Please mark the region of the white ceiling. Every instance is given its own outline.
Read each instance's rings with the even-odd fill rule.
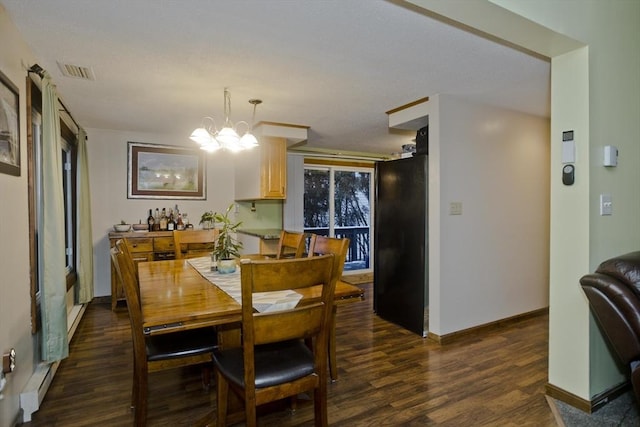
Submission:
[[[83,127],[184,135],[185,141],[204,116],[223,117],[223,89],[230,87],[233,121],[252,119],[249,98],[263,99],[255,119],[311,126],[307,145],[313,147],[383,153],[398,152],[415,134],[388,130],[386,111],[427,96],[450,94],[546,117],[550,114],[550,63],[438,21],[405,6],[401,0],[241,0],[0,0],[38,59],[38,63],[50,73],[66,106]],[[56,61],[92,68],[97,79],[90,81],[62,76]]]

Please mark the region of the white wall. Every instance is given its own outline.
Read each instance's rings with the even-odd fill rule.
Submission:
[[[589,48],[585,47],[553,58],[552,90],[556,95],[552,101],[552,141],[558,146],[562,144],[560,136],[563,130],[574,130],[576,138],[576,180],[574,186],[561,185],[561,149],[555,149],[552,153],[552,178],[551,269],[551,294],[550,325],[558,326],[549,329],[549,352],[554,356],[549,365],[549,382],[556,385],[571,384],[574,393],[586,399],[589,395],[589,375],[585,375],[589,370],[589,307],[578,283],[579,276],[589,271],[589,188],[590,182],[588,170],[589,158],[589,107],[588,72]]]
[[[15,348],[17,355],[16,370],[7,376],[7,384],[2,393],[3,397],[0,401],[0,426],[12,425],[19,411],[19,395],[34,370],[30,312],[29,245],[27,176],[26,86],[25,81],[27,64],[34,64],[35,60],[32,53],[20,36],[0,4],[0,70],[19,89],[20,103],[20,145],[21,175],[17,177],[0,173],[0,206],[2,206],[3,219],[0,223],[0,354],[7,353],[11,348]]]
[[[552,174],[557,174],[561,135],[557,132],[580,126],[579,149],[576,167],[579,179],[589,181],[586,197],[566,190],[557,176],[552,175],[551,218],[559,224],[551,227],[550,308],[550,327],[549,376],[551,385],[581,398],[590,399],[619,383],[620,376],[595,325],[587,319],[588,303],[583,294],[572,289],[579,286],[578,281],[581,276],[595,269],[600,262],[610,257],[637,249],[640,241],[640,193],[637,189],[640,178],[640,34],[640,2],[633,0],[606,2],[595,0],[490,0],[470,2],[444,2],[440,0],[406,0],[412,3],[467,26],[552,59],[552,78],[559,78],[574,87],[576,75],[571,76],[571,67],[576,67],[577,77],[588,76],[588,84],[579,88],[580,92],[567,93],[562,82],[552,89]],[[601,164],[603,147],[607,144],[617,145],[622,157],[618,168],[604,168]],[[602,217],[597,213],[600,193],[609,193],[613,195],[614,213],[609,217]],[[574,224],[588,224],[588,230],[582,229],[577,232]],[[587,247],[577,247],[575,242],[587,239]],[[566,203],[567,194],[574,199],[574,203]],[[564,55],[572,53],[571,59]]]
[[[566,192],[557,178],[552,179],[552,217],[566,220],[552,231],[552,262],[558,265],[552,269],[551,280],[552,294],[550,334],[552,340],[550,348],[549,379],[551,384],[584,398],[588,399],[620,383],[622,378],[596,325],[589,320],[587,300],[582,293],[574,290],[581,276],[595,269],[600,262],[615,255],[637,250],[640,242],[640,122],[640,79],[640,1],[601,2],[596,0],[559,2],[552,0],[530,2],[519,0],[493,0],[505,7],[550,29],[578,40],[588,46],[588,50],[574,50],[573,59],[565,56],[554,58],[552,72],[560,81],[552,93],[552,144],[557,147],[561,130],[570,129],[577,122],[582,129],[576,168],[582,180],[589,181],[582,197],[572,197],[573,202],[566,202]],[[602,167],[602,149],[607,144],[616,145],[620,152],[619,166],[615,168]],[[614,204],[612,216],[599,216],[599,196],[602,192],[612,194]],[[566,87],[574,84],[576,78],[586,79],[579,91],[567,92]],[[587,248],[576,251],[576,240],[587,241]],[[584,224],[577,235],[576,227],[562,227],[574,223]],[[580,345],[576,345],[576,336],[581,336]],[[563,314],[554,317],[553,311]]]
[[[433,110],[438,110],[438,115],[430,114],[430,216],[430,264],[438,263],[430,277],[430,306],[440,305],[436,311],[430,310],[430,332],[441,335],[548,307],[549,211],[549,120],[485,105],[475,104],[453,96],[440,95],[430,98]],[[462,202],[462,215],[449,215],[450,202]]]
[[[190,142],[187,135],[164,135],[94,129],[87,129],[90,175],[94,252],[94,271],[95,297],[111,295],[110,280],[110,266],[108,233],[113,230],[113,225],[123,219],[129,222],[145,221],[150,209],[161,208],[172,208],[178,203],[181,212],[187,212],[191,223],[197,228],[202,213],[211,210],[221,212],[225,210],[234,199],[233,166],[233,154],[225,152],[207,154],[207,199],[203,201],[133,199],[127,199],[127,170],[128,158],[127,141],[193,147],[194,143]]]

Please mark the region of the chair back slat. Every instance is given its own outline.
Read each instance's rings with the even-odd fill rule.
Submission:
[[[255,261],[251,263],[251,267],[245,267],[245,271],[244,275],[251,274],[252,284],[252,288],[254,292],[265,292],[309,287],[315,285],[327,283],[326,276],[326,271],[319,268],[317,270],[309,267],[315,263],[290,263],[295,259],[286,259],[282,260],[275,260]],[[290,279],[295,276],[295,280]],[[298,258],[301,259],[309,259],[307,258]]]
[[[173,233],[175,253],[176,259],[189,258],[209,255],[213,249],[213,246],[219,234],[219,230],[215,229],[210,229],[206,230],[175,230]]]
[[[282,230],[278,244],[276,259],[282,259],[288,257],[299,258],[303,255],[305,243],[305,233],[293,232]]]
[[[316,255],[335,254],[334,275],[339,279],[342,275],[350,242],[349,238],[335,238],[313,234],[311,237],[308,254],[309,258]]]
[[[294,339],[311,337],[317,335],[322,324],[322,319],[324,308],[322,303],[317,303],[297,309],[279,312],[267,315],[259,314],[254,314],[254,344],[258,345]]]

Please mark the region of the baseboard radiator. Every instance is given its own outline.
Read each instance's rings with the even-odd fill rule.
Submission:
[[[38,365],[21,394],[20,395],[20,404],[23,422],[30,422],[32,418],[32,414],[38,410],[46,394],[59,366],[60,362],[42,363]],[[70,312],[68,318],[69,329],[68,334],[68,340],[70,342],[86,309],[86,304],[75,306]]]

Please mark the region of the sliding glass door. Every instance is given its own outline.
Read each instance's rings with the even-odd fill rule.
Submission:
[[[372,169],[363,168],[332,166],[309,166],[305,167],[304,180],[304,232],[341,238],[350,238],[350,245],[345,264],[344,271],[370,271],[372,267],[370,263],[370,253],[372,246],[371,214],[373,205],[372,200],[373,190]]]

